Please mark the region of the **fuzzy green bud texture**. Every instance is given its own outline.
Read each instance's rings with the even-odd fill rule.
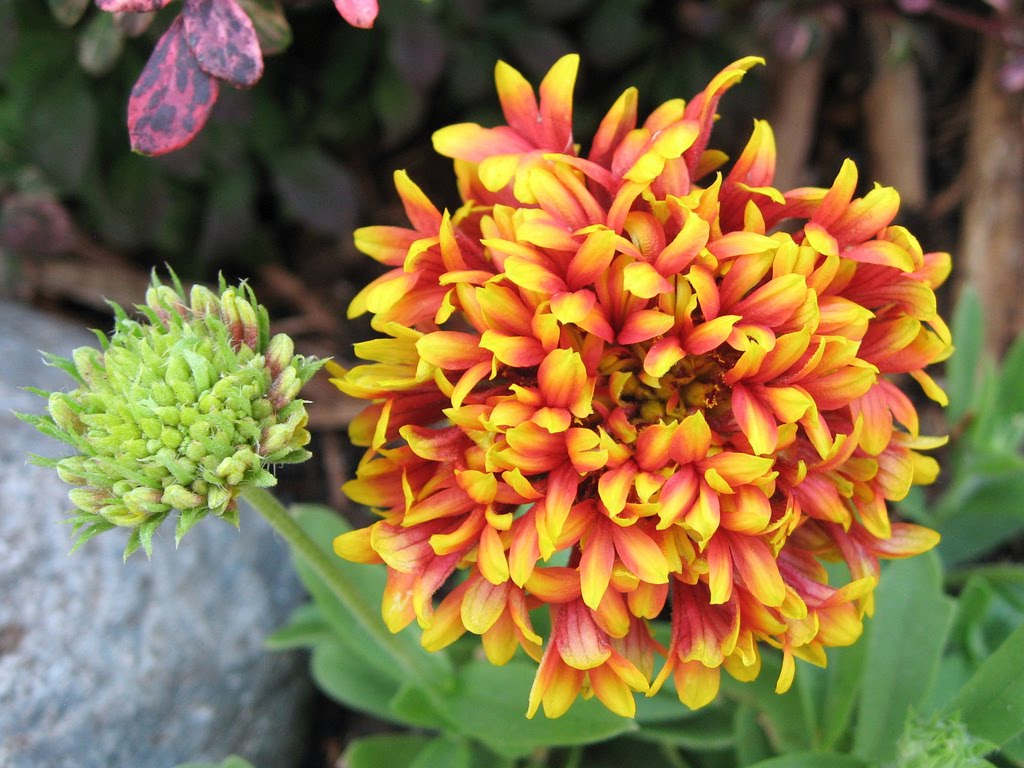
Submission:
[[[176,541],[201,519],[211,514],[238,525],[237,494],[246,486],[268,487],[277,483],[270,467],[309,458],[306,404],[296,396],[323,363],[294,354],[293,341],[282,334],[270,339],[268,315],[247,285],[232,288],[221,282],[219,294],[197,285],[187,297],[175,277],[173,288],[154,279],[140,310],[145,319],[134,320],[115,304],[116,324],[112,338],[101,337],[102,350],[86,346],[75,350],[71,359],[49,358],[79,381],[72,392],[39,392],[48,398],[47,415],[22,417],[45,433],[71,445],[77,452],[62,459],[35,458],[38,463],[55,467],[62,479],[75,487],[68,494],[76,509],[70,521],[78,537],[76,547],[92,536],[118,526],[132,528],[124,557],[141,547],[149,554],[154,531],[177,509]]]

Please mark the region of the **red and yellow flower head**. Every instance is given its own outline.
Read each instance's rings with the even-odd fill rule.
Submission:
[[[823,665],[826,647],[848,645],[859,637],[882,559],[914,555],[935,546],[936,533],[888,518],[886,503],[935,478],[937,464],[917,451],[939,442],[919,436],[916,409],[891,378],[909,373],[935,401],[945,397],[923,369],[951,352],[949,331],[937,313],[934,290],[949,273],[949,255],[923,252],[914,235],[892,223],[900,201],[895,190],[879,186],[856,198],[857,169],[846,161],[831,187],[779,191],[772,186],[776,154],[770,125],[757,120],[750,141],[728,172],[718,171],[727,158],[707,148],[719,98],[760,60],[748,57],[728,66],[692,101],[670,100],[639,123],[635,88],[625,91],[605,116],[585,153],[572,133],[572,94],[579,58],[572,54],[555,63],[536,94],[519,72],[499,62],[495,77],[507,126],[453,125],[434,134],[436,151],[454,159],[463,206],[442,214],[401,171],[395,180],[412,228],[376,226],[356,232],[357,247],[391,269],[355,297],[349,314],[371,313],[380,338],[355,346],[365,364],[336,372],[339,390],[371,402],[350,427],[353,441],[368,450],[346,492],[381,516],[373,526],[338,537],[334,550],[346,559],[387,564],[383,617],[394,632],[418,620],[426,648],[441,649],[467,631],[481,636],[485,654],[500,665],[521,648],[540,663],[527,712],[559,716],[582,691],[627,717],[635,713],[634,691],[655,692],[670,675],[684,704],[698,708],[716,697],[721,669],[744,681],[759,675],[761,642],[782,649],[778,691],[790,687],[796,657]],[[652,639],[649,621],[671,614],[671,641],[667,648]],[[550,610],[551,635],[542,638],[530,620],[533,611]],[[823,562],[845,562],[848,578],[833,586]]]

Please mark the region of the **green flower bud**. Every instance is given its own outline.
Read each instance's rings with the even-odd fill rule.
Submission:
[[[173,484],[164,489],[161,499],[162,503],[174,508],[181,510],[191,509],[202,506],[204,500],[203,496],[186,488],[181,485]]]
[[[78,375],[80,386],[71,392],[48,394],[48,416],[28,417],[40,430],[75,447],[76,454],[50,463],[73,488],[68,495],[76,510],[71,520],[80,542],[116,525],[132,528],[125,557],[141,546],[149,553],[154,531],[173,510],[180,511],[175,526],[177,539],[207,514],[237,523],[237,496],[244,487],[274,485],[273,464],[304,460],[309,437],[304,402],[295,398],[322,362],[295,355],[292,341],[282,334],[269,339],[267,314],[246,284],[230,289],[222,282],[218,294],[200,286],[192,288],[187,302],[181,285],[165,286],[154,277],[138,321],[116,306],[116,329],[103,350],[81,347],[63,367]]]
[[[79,434],[84,431],[85,427],[66,395],[62,393],[50,393],[48,400],[48,410],[58,427],[65,432]]]
[[[284,369],[274,381],[269,394],[270,400],[275,409],[280,410],[290,403],[297,395],[303,384],[299,378],[295,368],[289,367]]]
[[[265,354],[268,370],[272,378],[276,379],[279,375],[290,363],[294,355],[294,345],[290,337],[284,334],[277,334],[271,339]]]
[[[218,315],[220,311],[219,301],[214,293],[204,286],[200,285],[196,285],[192,287],[190,294],[190,303],[193,314],[200,318],[206,317],[208,315]]]
[[[72,357],[76,368],[80,377],[88,384],[92,383],[103,375],[103,366],[102,357],[99,351],[90,347],[82,347],[74,350]]]

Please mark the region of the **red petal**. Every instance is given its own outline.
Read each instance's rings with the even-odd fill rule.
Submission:
[[[355,27],[366,29],[372,28],[379,10],[377,0],[334,0],[336,8],[346,22]]]
[[[183,12],[185,38],[202,70],[208,74],[238,87],[248,88],[256,84],[263,74],[263,59],[255,29],[249,17],[234,0],[186,0]]]
[[[185,41],[183,20],[179,15],[159,40],[131,94],[128,106],[128,125],[132,149],[143,154],[156,155],[168,153],[189,143],[205,124],[217,99],[218,87],[217,80],[201,70],[197,61]]]

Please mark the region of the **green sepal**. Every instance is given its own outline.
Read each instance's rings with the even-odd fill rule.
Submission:
[[[94,537],[117,526],[92,515],[88,515],[88,520],[79,520],[86,515],[81,515],[65,521],[71,524],[73,532],[76,537],[68,554],[73,554],[81,546]]]
[[[188,531],[200,520],[205,517],[208,512],[207,508],[203,507],[181,511],[176,524],[175,535],[175,546],[179,545],[181,540]]]
[[[49,366],[61,369],[80,383],[84,383],[84,381],[79,373],[76,365],[71,359],[61,356],[45,352],[43,352],[44,363]]]

